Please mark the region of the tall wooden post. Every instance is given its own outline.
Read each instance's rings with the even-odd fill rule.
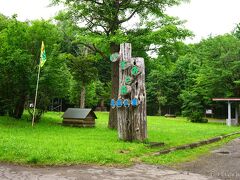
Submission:
[[[235,110],[235,125],[239,125],[239,120],[238,122],[239,116],[239,105],[237,102],[236,104],[235,107],[236,105]]]
[[[230,126],[232,125],[231,110],[231,103],[232,102],[228,101],[228,114],[227,125]]]
[[[118,130],[118,134],[120,139],[128,141],[138,140],[141,141],[145,140],[147,137],[147,130],[146,107],[146,101],[145,78],[145,73],[144,58],[132,58],[131,53],[132,49],[130,43],[125,43],[120,45],[120,51],[119,56],[114,59],[119,59],[119,86],[118,99],[112,99],[111,104],[112,108],[117,108]]]

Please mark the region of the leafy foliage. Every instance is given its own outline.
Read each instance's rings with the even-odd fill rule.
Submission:
[[[47,109],[48,103],[53,97],[66,97],[67,95],[69,73],[65,65],[58,55],[59,53],[59,49],[57,44],[61,40],[61,36],[56,26],[47,21],[18,22],[15,17],[9,18],[2,17],[0,24],[2,24],[0,34],[1,43],[0,54],[0,94],[1,114],[7,114],[18,119],[21,118],[24,108],[29,102],[33,102],[37,77],[37,65],[39,62],[39,58],[41,41],[45,41],[47,52],[47,62],[41,72],[41,76],[39,88],[39,92],[42,96],[42,98],[38,98],[37,108],[43,109],[44,111]],[[44,104],[44,107],[40,104]]]
[[[11,116],[16,118],[20,118],[23,112],[25,100],[28,94],[28,88],[30,84],[30,79],[29,74],[31,74],[31,61],[32,55],[28,51],[27,46],[29,41],[28,30],[28,24],[19,22],[14,18],[11,19],[4,19],[7,23],[0,33],[0,41],[2,42],[0,50],[0,72],[1,70],[0,79],[0,86],[1,102],[3,105],[0,110],[3,114],[7,113]]]
[[[240,86],[239,82],[240,76],[239,71],[240,67],[239,58],[240,58],[239,39],[232,35],[228,34],[222,36],[210,37],[197,44],[181,46],[177,54],[177,60],[170,57],[168,61],[160,55],[156,60],[151,62],[152,69],[148,77],[147,83],[148,87],[149,100],[148,102],[152,112],[149,113],[156,113],[160,106],[161,106],[163,114],[166,113],[170,113],[166,109],[170,108],[173,109],[173,113],[181,112],[183,115],[188,116],[191,121],[196,122],[203,122],[205,121],[203,117],[206,109],[222,106],[221,104],[212,102],[211,99],[215,97],[240,97]],[[159,103],[157,105],[158,99],[162,99],[163,104]]]

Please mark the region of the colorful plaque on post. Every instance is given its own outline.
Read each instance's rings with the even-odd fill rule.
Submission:
[[[126,84],[129,85],[131,84],[132,80],[130,76],[126,76],[125,81]]]
[[[134,108],[135,107],[138,105],[138,100],[139,99],[136,98],[132,99],[131,104]]]
[[[122,70],[125,70],[127,66],[127,62],[123,60],[123,61],[120,62],[120,66]]]
[[[118,99],[116,103],[117,107],[122,107],[123,103],[121,99]]]
[[[127,86],[123,85],[125,86],[122,86],[120,90],[121,90],[121,95],[126,95],[128,93]]]
[[[139,68],[137,66],[133,66],[131,70],[131,74],[134,76],[137,76],[139,73]]]
[[[110,105],[113,109],[114,108],[116,107],[115,100],[113,99],[111,99]]]
[[[114,53],[110,56],[110,60],[113,62],[115,62],[120,59],[120,57],[119,53]]]
[[[124,107],[129,107],[130,106],[128,98],[127,100],[126,98],[123,102]]]

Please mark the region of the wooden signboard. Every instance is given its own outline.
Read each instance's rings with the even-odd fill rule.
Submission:
[[[145,140],[147,137],[147,130],[146,107],[146,101],[145,78],[145,67],[143,58],[132,58],[131,54],[132,52],[131,43],[125,43],[120,45],[120,49],[119,56],[114,59],[119,59],[120,63],[119,64],[119,87],[118,100],[115,100],[115,103],[111,102],[113,108],[117,108],[118,118],[118,134],[120,139],[128,141],[138,140],[141,141]]]

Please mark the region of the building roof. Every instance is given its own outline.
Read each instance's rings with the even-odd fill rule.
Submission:
[[[216,101],[240,101],[240,98],[214,98],[211,100]]]
[[[97,118],[95,114],[92,110],[93,109],[88,109],[72,108],[68,108],[65,112],[62,117],[64,118],[77,119],[85,119],[90,113],[94,116],[93,117],[97,119]]]

